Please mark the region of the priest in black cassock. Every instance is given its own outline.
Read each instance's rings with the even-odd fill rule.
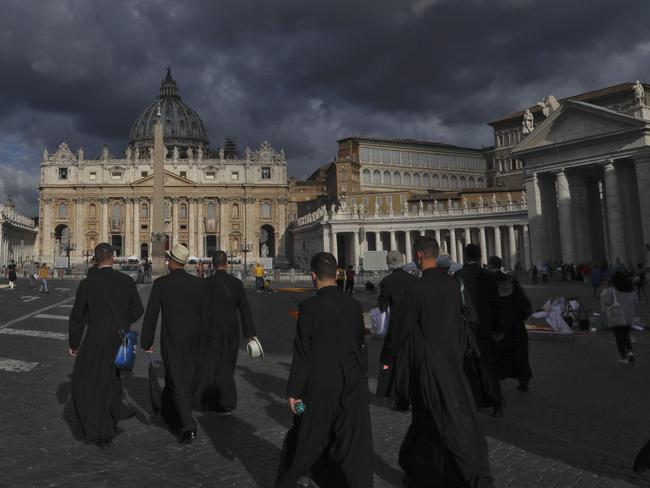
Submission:
[[[416,280],[415,276],[402,269],[403,263],[402,254],[398,251],[389,251],[386,257],[387,265],[392,272],[381,280],[380,287],[380,292],[378,300],[378,305],[381,312],[388,313],[389,325],[380,357],[380,369],[378,377],[376,396],[390,398],[394,396],[393,390],[394,376],[394,365],[396,354],[395,338],[397,334],[396,329],[400,326],[394,319],[400,304],[408,287]],[[399,410],[408,409],[408,402],[404,399],[396,399],[395,408]]]
[[[299,477],[313,468],[314,478],[320,486],[365,488],[373,485],[372,462],[373,452],[369,405],[368,383],[364,358],[364,323],[361,305],[358,301],[338,290],[335,282],[337,267],[333,254],[322,252],[313,256],[310,265],[312,279],[317,289],[316,295],[301,302],[295,337],[292,366],[287,388],[289,408],[294,415],[293,426],[286,436],[281,456],[276,488],[295,488]],[[320,480],[314,466],[318,461],[321,466],[330,466],[322,471],[329,475],[329,481]],[[301,402],[306,408],[300,415],[297,406]]]
[[[197,373],[197,360],[201,339],[202,281],[198,278],[187,273],[184,268],[189,255],[187,248],[181,244],[176,244],[167,254],[169,260],[168,265],[170,272],[154,281],[143,322],[140,346],[151,354],[159,315],[162,310],[160,342],[161,346],[161,354],[165,370],[165,386],[162,393],[161,411],[163,418],[172,430],[179,431],[179,441],[184,444],[190,444],[196,437],[196,423],[192,414],[192,395]]]
[[[76,358],[72,374],[71,387],[75,411],[87,441],[96,443],[102,449],[109,447],[112,439],[117,433],[117,422],[131,416],[136,411],[127,409],[122,403],[122,391],[120,373],[113,362],[121,342],[119,331],[130,327],[143,314],[143,307],[133,279],[112,269],[113,249],[108,243],[100,243],[95,249],[95,258],[98,268],[81,281],[77,290],[76,297],[69,319],[69,354]]]
[[[421,237],[413,247],[417,264],[423,272],[422,277],[409,288],[401,305],[396,319],[401,325],[397,339],[398,349],[397,368],[409,368],[409,385],[397,385],[398,389],[407,389],[412,403],[412,421],[400,448],[399,463],[405,473],[405,486],[418,488],[438,486],[481,488],[494,486],[490,473],[487,443],[478,423],[473,395],[462,367],[464,355],[472,343],[468,327],[462,319],[463,304],[459,284],[454,278],[439,272],[435,268],[440,245],[431,237]],[[408,342],[407,354],[401,354]]]
[[[216,411],[219,415],[228,415],[237,407],[237,391],[234,377],[240,342],[240,324],[245,339],[250,340],[257,337],[251,311],[242,281],[227,273],[228,262],[226,252],[219,250],[214,253],[212,257],[215,273],[204,280],[203,321],[209,341],[203,345],[201,354],[200,377],[194,393],[195,403],[204,409]]]

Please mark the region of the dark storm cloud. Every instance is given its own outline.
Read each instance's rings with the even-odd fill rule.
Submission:
[[[225,136],[235,136],[241,145],[258,145],[265,139],[286,150],[292,175],[304,176],[335,155],[335,140],[350,134],[421,138],[473,146],[491,144],[491,133],[484,123],[533,103],[552,93],[561,97],[625,81],[650,80],[650,39],[646,19],[650,9],[648,2],[633,1],[433,0],[331,0],[324,2],[299,0],[174,2],[170,0],[111,2],[0,0],[2,15],[0,22],[0,162],[13,170],[5,172],[3,192],[16,180],[13,192],[35,208],[33,181],[37,179],[40,154],[45,145],[52,151],[63,139],[75,149],[82,145],[90,156],[98,154],[105,141],[116,155],[124,150],[132,121],[155,98],[166,64],[171,64],[184,100],[199,112],[207,126],[212,146],[219,146]]]

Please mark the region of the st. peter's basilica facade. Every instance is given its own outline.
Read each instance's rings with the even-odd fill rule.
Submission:
[[[187,245],[192,256],[207,257],[217,249],[223,249],[238,257],[270,257],[278,264],[286,263],[286,233],[289,207],[287,165],[283,150],[278,152],[265,141],[254,151],[247,147],[242,155],[231,141],[215,151],[211,150],[205,128],[198,114],[181,100],[177,86],[169,70],[160,87],[160,95],[138,117],[133,125],[126,150],[121,157],[114,157],[106,145],[98,159],[86,159],[81,148],[75,153],[63,142],[52,155],[45,149],[42,159],[40,181],[38,254],[41,261],[54,262],[69,255],[71,263],[85,262],[95,245],[103,241],[111,243],[120,257],[148,258],[151,251],[153,177],[152,172],[153,126],[159,103],[164,126],[165,158],[165,246],[181,243]]]

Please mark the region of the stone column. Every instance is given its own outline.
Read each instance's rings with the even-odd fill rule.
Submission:
[[[352,263],[355,270],[358,270],[360,262],[359,259],[360,253],[359,232],[355,231],[351,233],[353,237],[352,252]]]
[[[650,154],[642,157],[635,157],[635,163],[636,179],[638,191],[639,199],[643,238],[644,250],[650,245],[650,191],[648,191],[650,188]],[[647,251],[645,253],[647,257]]]
[[[204,223],[203,219],[204,199],[198,199],[196,204],[197,208],[196,217],[196,234],[197,256],[200,257],[204,257],[206,253],[205,254],[204,240]],[[221,249],[225,249],[222,239],[224,239],[220,233],[220,240],[219,244]],[[215,207],[215,218],[217,214],[217,209]],[[221,224],[221,217],[220,219],[220,226]],[[219,204],[219,208],[222,206]]]
[[[411,262],[412,260],[412,250],[411,235],[411,231],[406,229],[405,234],[405,258],[407,263]]]
[[[529,226],[525,224],[522,227],[523,243],[524,265],[524,272],[531,268],[532,265],[531,260],[530,237],[529,236]]]
[[[330,236],[331,238],[331,252],[334,256],[338,264],[338,252],[337,233],[333,231],[332,231]]]
[[[179,201],[177,197],[172,198],[172,217],[171,221],[172,233],[171,239],[170,248],[177,244],[179,240],[178,238],[179,232]]]
[[[546,230],[545,216],[543,212],[541,193],[537,174],[535,173],[531,178],[526,181],[526,191],[528,214],[528,220],[530,224],[530,233],[532,252],[532,261],[538,266],[548,257],[546,237]]]
[[[568,181],[564,169],[556,174],[556,181],[558,196],[559,224],[559,230],[562,253],[562,262],[567,263],[575,263],[574,242],[574,233],[571,203],[571,195]]]
[[[517,249],[515,232],[514,225],[508,225],[509,249],[509,265],[511,270],[513,270],[517,259]]]
[[[198,256],[196,245],[196,204],[196,198],[188,198],[188,243],[190,255]]]
[[[503,259],[502,245],[501,240],[501,230],[499,226],[495,226],[494,229],[495,252],[495,255]]]
[[[457,253],[456,238],[455,229],[451,228],[449,231],[450,235],[450,256],[452,261],[454,262],[458,262]]]
[[[487,254],[486,237],[485,228],[483,227],[479,227],[479,243],[481,251],[481,264],[487,264],[487,258],[488,258]]]
[[[607,208],[607,225],[609,249],[611,254],[609,257],[610,261],[615,262],[618,257],[625,263],[626,261],[625,248],[626,250],[624,227],[624,222],[621,213],[622,212],[616,167],[612,160],[604,165],[604,174],[605,192]],[[649,190],[645,189],[642,191],[646,192]]]
[[[75,253],[77,256],[79,261],[82,260],[78,257],[83,256],[86,245],[84,234],[84,202],[83,198],[77,198],[75,201],[75,241],[76,249]]]
[[[134,251],[133,254],[141,258],[140,247],[141,246],[140,239],[140,207],[141,203],[139,198],[134,198],[133,207],[133,247]]]
[[[100,234],[100,238],[101,242],[108,242],[109,237],[108,225],[109,227],[108,216],[108,199],[102,197],[101,202],[101,215]]]
[[[464,230],[465,240],[465,245],[472,243],[471,228],[469,227]]]
[[[330,239],[329,230],[324,224],[322,227],[322,248],[323,252],[330,252]]]
[[[460,264],[464,264],[464,251],[463,244],[461,240],[457,240],[457,248],[458,263]]]
[[[395,231],[391,230],[390,233],[390,250],[398,250],[397,247],[397,245]]]
[[[443,244],[441,241],[441,233],[440,229],[436,229],[434,230],[435,236],[435,238],[439,245],[441,249],[443,248]]]
[[[376,249],[374,250],[379,251],[383,250],[383,245],[381,239],[381,233],[382,232],[379,231],[375,232],[376,248]]]
[[[127,197],[125,201],[124,224],[124,240],[123,244],[124,254],[125,257],[129,257],[134,254],[133,249],[133,231],[132,227],[133,221],[132,217],[133,211],[133,202],[131,198]]]

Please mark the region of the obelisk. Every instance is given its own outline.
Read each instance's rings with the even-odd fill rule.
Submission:
[[[154,128],[153,172],[152,226],[152,269],[153,275],[158,276],[165,273],[165,227],[164,190],[164,156],[163,127],[159,100]]]

